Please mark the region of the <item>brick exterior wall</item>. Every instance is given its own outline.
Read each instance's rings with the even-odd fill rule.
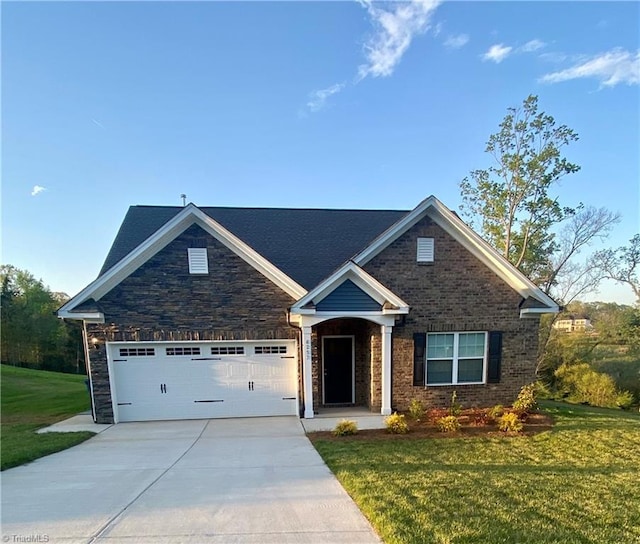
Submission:
[[[519,318],[520,296],[441,228],[428,218],[424,218],[406,233],[364,266],[365,270],[408,303],[411,309],[404,325],[395,326],[393,330],[392,362],[392,403],[394,410],[407,410],[411,399],[416,398],[424,402],[426,406],[447,406],[453,390],[457,391],[459,401],[468,407],[511,403],[523,385],[534,381],[539,319]],[[413,334],[445,331],[503,331],[501,382],[497,384],[444,386],[413,386]],[[416,262],[417,237],[434,237],[435,263],[425,264]]]
[[[286,310],[295,300],[198,226],[194,224],[97,302],[105,317],[105,324],[88,324],[89,352],[96,418],[99,423],[114,422],[104,341],[118,341],[286,339],[298,339],[298,332],[287,324]],[[187,252],[188,247],[208,247],[209,275],[189,275]],[[99,340],[99,350],[91,347],[91,338]]]
[[[464,406],[485,406],[511,403],[522,385],[534,381],[537,346],[538,319],[520,319],[519,313],[520,296],[429,218],[425,218],[368,263],[365,270],[406,301],[412,307],[404,323],[394,326],[392,341],[392,407],[398,410],[406,410],[412,398],[420,399],[428,406],[447,406],[454,388]],[[96,303],[105,316],[105,324],[87,324],[87,330],[96,419],[102,424],[114,421],[104,341],[240,340],[247,339],[298,339],[299,331],[288,326],[286,312],[295,300],[199,227],[193,225]],[[503,343],[501,380],[500,384],[443,386],[413,386],[413,333],[441,331],[503,331]],[[314,411],[322,408],[322,337],[328,335],[355,335],[356,405],[365,406],[378,413],[381,407],[381,338],[379,325],[362,319],[340,319],[322,323],[312,328],[312,382]],[[186,250],[190,247],[208,247],[209,275],[189,275]],[[435,263],[416,264],[416,239],[423,236],[435,238]],[[91,349],[91,338],[99,340],[98,349]]]
[[[355,405],[380,410],[381,402],[380,378],[381,374],[381,355],[380,326],[363,319],[335,319],[321,323],[314,328],[312,340],[315,347],[312,358],[312,365],[314,400],[314,411],[321,410],[323,397],[322,350],[322,338],[326,336],[354,336],[355,378]],[[371,386],[377,384],[376,388]]]

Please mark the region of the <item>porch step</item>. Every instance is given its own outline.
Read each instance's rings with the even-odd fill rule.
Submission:
[[[325,431],[332,431],[340,421],[346,419],[355,421],[359,430],[370,429],[380,429],[385,428],[384,420],[386,416],[370,414],[372,415],[351,415],[346,412],[344,416],[338,417],[333,417],[317,416],[312,419],[302,419],[300,420],[306,432]]]

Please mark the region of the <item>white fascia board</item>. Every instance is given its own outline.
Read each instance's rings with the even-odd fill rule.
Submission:
[[[528,278],[470,228],[464,222],[438,201],[433,207],[434,213],[429,214],[432,220],[447,232],[516,291],[525,299],[530,296],[546,305],[549,309],[541,309],[548,311],[558,307],[557,303],[546,294]]]
[[[414,209],[376,238],[372,243],[359,253],[351,260],[362,267],[387,247],[408,230],[426,215],[426,211],[438,200],[432,195],[424,200]]]
[[[531,317],[542,314],[555,313],[559,313],[560,309],[557,305],[555,307],[543,308],[529,308],[520,310],[520,317],[522,318]]]
[[[77,320],[81,320],[86,322],[99,323],[104,323],[104,315],[100,312],[75,312],[63,311],[62,308],[57,312],[57,317],[62,319]]]
[[[258,253],[204,213],[191,203],[111,268],[62,306],[58,312],[59,316],[67,315],[72,308],[91,298],[98,300],[110,291],[121,282],[193,224],[197,224],[228,248],[272,281],[295,299],[305,295],[306,290],[290,278]]]
[[[353,262],[349,261],[342,266],[337,271],[298,301],[292,306],[291,311],[302,315],[310,315],[315,314],[315,310],[302,308],[311,301],[319,302],[345,281],[349,279],[378,303],[383,304],[388,301],[399,309],[396,313],[405,313],[400,311],[404,309],[408,312],[409,305]],[[394,310],[386,310],[390,313]]]
[[[531,296],[549,307],[548,311],[554,312],[558,305],[537,286],[495,250],[440,201],[432,195],[425,199],[412,211],[382,234],[360,253],[354,257],[353,261],[359,265],[363,266],[411,228],[415,224],[427,215],[442,228],[515,290],[525,299]]]

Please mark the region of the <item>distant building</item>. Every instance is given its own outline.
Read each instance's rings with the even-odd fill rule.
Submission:
[[[593,326],[590,321],[589,317],[566,316],[561,319],[556,320],[553,326],[555,329],[565,332],[582,332],[592,330]]]

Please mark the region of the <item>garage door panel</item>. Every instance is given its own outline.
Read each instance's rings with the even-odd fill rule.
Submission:
[[[117,343],[109,346],[114,398],[119,421],[130,421],[283,415],[297,415],[297,357],[283,354],[284,345],[287,353],[295,353],[295,342],[282,340],[277,347],[271,347],[267,342],[247,343],[231,348],[221,343],[181,343],[176,345],[160,343]],[[208,353],[216,353],[215,358]]]

